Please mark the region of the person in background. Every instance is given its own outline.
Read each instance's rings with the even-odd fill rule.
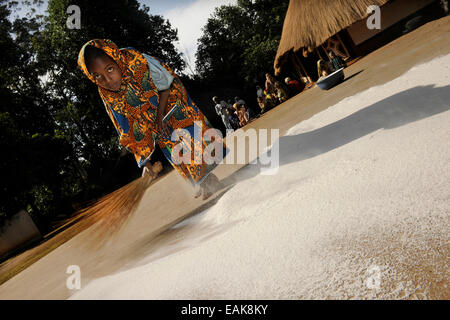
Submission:
[[[220,101],[218,97],[214,95],[213,99],[212,99],[215,104],[215,109],[216,113],[220,116],[223,122],[226,129],[233,129],[231,125],[228,120],[228,116],[226,112],[226,109],[228,109],[228,105],[224,100]]]
[[[296,95],[304,90],[305,86],[305,83],[295,80],[292,79],[288,77],[286,77],[285,80],[286,85],[288,85],[290,89],[292,96]]]
[[[276,99],[278,98],[278,93],[277,88],[281,88],[288,97],[290,94],[290,88],[283,83],[277,80],[271,75],[268,73],[266,73],[266,91],[270,94]]]
[[[260,97],[257,97],[257,101],[259,108],[260,106],[261,112],[262,113],[264,113],[265,105],[266,100],[264,96]]]
[[[235,101],[238,101],[233,105],[233,109],[235,110],[232,110],[239,120],[239,126],[242,127],[248,123],[249,119],[246,107],[242,100],[239,101],[238,97],[235,97]]]
[[[280,82],[276,82],[275,84],[276,96],[278,100],[279,103],[283,103],[284,102],[288,99],[288,95],[283,87]]]
[[[263,109],[262,107],[264,98],[264,91],[258,84],[256,87],[257,103],[261,110],[258,114],[261,114]]]
[[[261,113],[263,113],[271,109],[276,105],[277,101],[277,99],[275,95],[270,94],[265,90],[262,98],[258,98],[258,105],[259,105],[261,109]]]
[[[329,75],[331,72],[329,68],[325,62],[321,59],[320,58],[317,62],[317,66],[318,74],[319,79],[320,79]]]
[[[239,105],[244,105],[245,107],[246,103],[243,99],[242,99],[237,96],[234,98],[235,103],[237,103]]]
[[[330,51],[329,53],[330,61],[334,72],[335,71],[339,69],[347,67],[345,62],[340,56],[336,56],[333,51]]]
[[[272,77],[269,73],[266,73],[265,90],[266,95],[268,94],[270,95],[275,94],[275,84],[277,81],[276,79]]]
[[[249,123],[249,119],[248,112],[246,109],[245,105],[239,105],[238,104],[236,113],[239,119],[239,126],[242,127]]]
[[[303,90],[311,89],[309,88],[313,87],[313,84],[309,81],[308,77],[302,77],[301,79],[302,83],[306,84],[305,85],[305,89]]]
[[[244,106],[245,110],[246,116],[248,119],[252,118],[254,116],[254,112],[252,111],[250,107],[247,106],[246,102],[242,99],[239,97],[237,96],[233,99],[235,99],[235,105],[237,102],[238,106]]]
[[[264,94],[264,90],[259,86],[256,86],[256,90],[257,98],[262,98]]]
[[[239,120],[237,116],[232,110],[227,108],[225,112],[226,112],[228,119],[229,124],[230,122],[231,129],[235,130],[239,129]]]
[[[349,58],[350,57],[343,52],[342,52],[340,48],[341,44],[340,44],[339,40],[335,39],[332,37],[331,37],[326,41],[325,45],[325,49],[328,50],[332,51],[336,54],[335,55],[339,56],[343,59],[348,60]]]

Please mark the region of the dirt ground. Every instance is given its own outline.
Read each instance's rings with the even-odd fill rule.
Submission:
[[[122,233],[107,246],[101,249],[92,249],[90,241],[92,232],[88,229],[51,251],[35,248],[7,261],[0,266],[0,274],[4,274],[40,251],[37,261],[0,286],[0,299],[67,299],[73,292],[66,287],[66,281],[69,275],[65,272],[70,265],[77,265],[81,268],[82,286],[94,278],[107,275],[127,267],[155,249],[152,241],[162,232],[178,222],[212,204],[192,197],[192,192],[175,172],[171,172],[154,185],[150,186],[136,212],[127,224]],[[383,47],[358,61],[345,70],[346,80],[338,86],[328,91],[323,91],[318,88],[313,88],[291,99],[274,109],[268,112],[244,129],[278,128],[281,136],[294,125],[335,104],[345,98],[397,78],[415,65],[428,61],[436,57],[450,53],[450,16],[427,24]],[[236,165],[222,165],[217,168],[215,174],[229,184],[234,183],[234,173],[245,165]],[[223,190],[214,196],[221,196]],[[239,131],[234,135],[240,135],[243,131]]]

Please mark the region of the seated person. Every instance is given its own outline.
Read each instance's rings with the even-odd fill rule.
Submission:
[[[261,113],[265,112],[264,111],[265,105],[265,96],[260,96],[262,97],[257,97],[257,101],[258,105],[261,109]]]
[[[240,106],[238,103],[235,103],[233,106],[232,110],[230,111],[233,113],[237,115],[237,112]]]
[[[335,55],[339,56],[343,59],[347,61],[350,57],[343,52],[342,51],[340,47],[342,47],[340,41],[331,37],[326,41],[325,48],[327,50],[333,51]]]
[[[279,103],[281,103],[285,102],[288,98],[288,96],[285,90],[281,84],[282,83],[277,82],[276,84],[275,82],[276,98],[277,98]]]
[[[263,96],[264,92],[262,88],[260,86],[256,86],[256,93],[258,98],[264,97]]]
[[[343,59],[339,56],[335,55],[333,51],[330,51],[329,54],[331,61],[330,61],[332,66],[333,72],[339,69],[347,67],[346,66],[346,64]]]
[[[244,105],[244,106],[246,105],[245,101],[237,96],[234,98],[235,104],[237,103],[240,107],[240,105]]]
[[[239,120],[235,114],[230,110],[232,109],[226,109],[226,113],[228,118],[228,122],[230,123],[232,129],[235,130],[239,129]]]
[[[313,83],[311,83],[307,77],[302,77],[301,79],[302,83],[306,84],[305,85],[305,89],[304,90],[308,89],[312,87],[313,87]]]
[[[277,81],[273,76],[268,73],[266,73],[265,91],[264,89],[264,91],[266,95],[268,94],[272,95],[276,94],[275,91],[275,85]]]
[[[265,106],[264,111],[267,111],[271,109],[277,105],[278,101],[277,96],[273,93],[271,94],[266,91],[264,91],[265,95]]]
[[[235,99],[235,104],[237,104],[239,106],[244,106],[246,111],[245,110],[248,119],[249,119],[254,116],[254,112],[252,111],[250,107],[247,106],[245,101],[242,99],[236,96],[234,99]]]
[[[214,96],[212,100],[216,105],[215,104],[215,109],[216,113],[220,116],[223,122],[226,129],[232,129],[232,128],[228,121],[228,117],[225,111],[229,106],[228,105],[224,100],[220,101],[218,97],[216,96]]]
[[[240,128],[246,125],[249,121],[249,119],[247,111],[244,105],[239,105],[237,108],[236,115],[238,116]]]
[[[295,80],[292,79],[288,77],[286,77],[285,81],[286,85],[288,85],[290,89],[291,93],[292,96],[296,95],[304,90],[305,86],[305,83]]]
[[[331,73],[332,73],[330,69],[326,63],[321,59],[319,59],[317,63],[317,67],[319,79],[320,79],[327,76]]]
[[[258,104],[261,109],[261,114],[267,111],[273,107],[274,107],[276,102],[275,98],[271,95],[267,94],[266,90],[263,96],[264,97],[259,97],[257,98]]]

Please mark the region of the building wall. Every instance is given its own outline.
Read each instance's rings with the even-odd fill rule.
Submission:
[[[381,7],[381,29],[367,29],[367,18],[356,22],[347,28],[347,30],[355,45],[357,45],[369,39],[393,25],[408,16],[423,8],[436,0],[394,0]]]
[[[0,230],[0,257],[5,256],[9,253],[31,242],[41,239],[41,235],[38,229],[31,218],[28,213],[24,211],[21,211],[15,215],[2,226]]]

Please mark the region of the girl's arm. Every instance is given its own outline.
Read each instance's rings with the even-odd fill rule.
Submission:
[[[171,135],[170,131],[168,128],[167,124],[162,121],[164,117],[167,113],[167,106],[169,95],[169,90],[175,76],[171,74],[171,69],[166,65],[156,58],[151,56],[144,53],[143,54],[147,61],[149,66],[152,81],[153,81],[158,91],[159,97],[159,104],[158,106],[156,126],[159,133],[164,134]]]
[[[159,103],[157,115],[157,128],[160,133],[164,133],[170,137],[171,133],[167,125],[163,120],[164,117],[166,113],[166,111],[169,95],[169,89],[166,90],[160,91],[159,92]]]
[[[142,173],[142,177],[143,177],[147,174],[149,174],[153,179],[157,178],[158,174],[154,169],[153,171],[153,167],[149,160],[143,168]]]

